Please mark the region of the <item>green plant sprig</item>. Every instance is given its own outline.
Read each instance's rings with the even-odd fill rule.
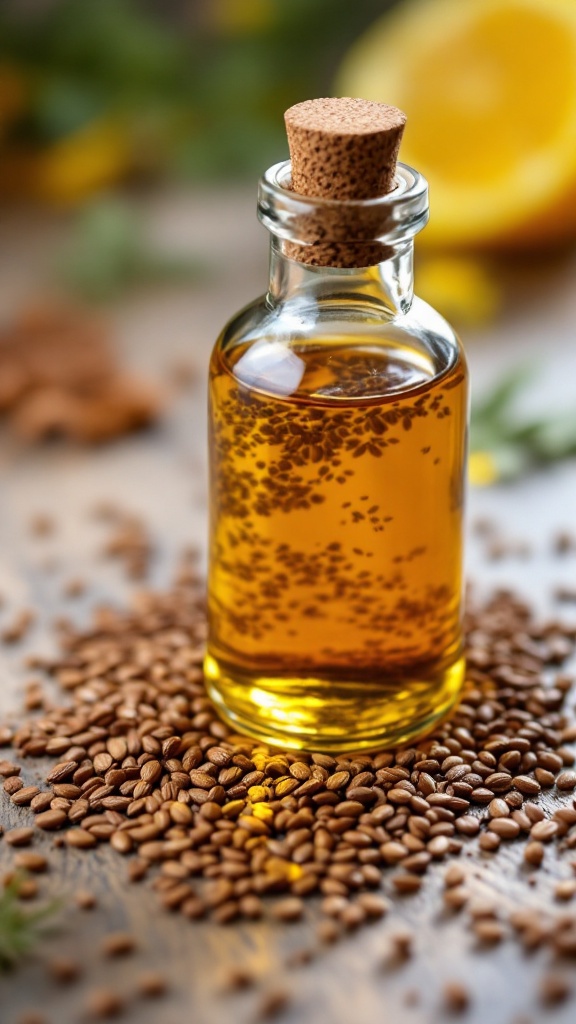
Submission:
[[[16,877],[0,894],[0,972],[10,969],[34,947],[41,937],[47,922],[54,914],[60,905],[57,901],[53,901],[37,910],[26,909],[21,905],[18,896],[20,877]]]
[[[516,402],[526,386],[534,379],[536,372],[534,367],[522,366],[504,376],[500,382],[485,399],[473,405],[471,419],[471,451],[485,453],[493,460],[496,480],[512,480],[544,465],[565,459],[576,455],[576,413],[572,409],[564,410],[549,416],[528,418],[519,416],[516,410]]]

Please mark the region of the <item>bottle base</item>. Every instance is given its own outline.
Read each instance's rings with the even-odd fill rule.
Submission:
[[[344,679],[282,676],[270,677],[233,671],[209,652],[205,659],[204,670],[208,693],[222,718],[235,729],[270,745],[288,749],[324,752],[339,752],[384,749],[406,743],[430,731],[456,702],[464,680],[465,662],[463,655],[432,670],[415,672],[409,678],[384,676],[380,679]]]

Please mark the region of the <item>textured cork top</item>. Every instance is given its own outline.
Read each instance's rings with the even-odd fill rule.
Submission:
[[[392,106],[361,99],[332,97],[309,100],[295,105],[286,111],[285,120],[291,159],[293,191],[303,195],[343,200],[373,198],[383,195],[392,190],[398,153],[406,119],[402,111]]]

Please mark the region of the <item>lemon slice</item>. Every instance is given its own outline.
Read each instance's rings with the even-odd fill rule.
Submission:
[[[373,24],[345,58],[337,83],[338,92],[398,105],[409,117],[400,157],[426,174],[431,188],[432,219],[424,234],[426,241],[446,245],[471,245],[533,241],[546,242],[576,236],[576,0],[410,0]]]

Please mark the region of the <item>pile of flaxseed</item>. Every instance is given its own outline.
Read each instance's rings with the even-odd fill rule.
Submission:
[[[449,720],[415,746],[381,753],[344,756],[271,750],[254,740],[234,734],[217,717],[204,690],[202,663],[206,627],[202,584],[191,563],[184,565],[173,588],[165,594],[140,592],[130,612],[100,608],[89,631],[64,627],[56,660],[31,659],[31,667],[49,672],[69,699],[32,712],[18,728],[0,727],[0,744],[14,748],[19,761],[0,760],[5,793],[26,815],[22,827],[6,833],[3,840],[17,847],[29,844],[36,828],[57,833],[56,844],[89,851],[106,842],[128,859],[128,875],[134,882],[149,876],[163,906],[194,920],[206,916],[219,923],[269,914],[286,923],[302,917],[306,898],[316,896],[321,913],[316,930],[319,942],[335,942],[343,933],[390,912],[396,899],[419,891],[430,867],[445,861],[443,897],[447,910],[463,911],[479,942],[492,945],[513,934],[528,949],[546,943],[558,957],[576,957],[576,912],[569,903],[576,893],[575,719],[567,707],[572,680],[563,668],[575,650],[576,626],[536,623],[528,607],[506,591],[467,614],[467,683],[461,702]],[[521,843],[527,886],[542,863],[554,859],[555,888],[548,915],[522,904],[505,909],[474,893],[473,862],[459,855],[475,845],[481,858],[491,857],[503,843]],[[50,757],[44,785],[23,785],[21,759]],[[562,982],[552,976],[543,987],[543,1001],[559,1000]]]

